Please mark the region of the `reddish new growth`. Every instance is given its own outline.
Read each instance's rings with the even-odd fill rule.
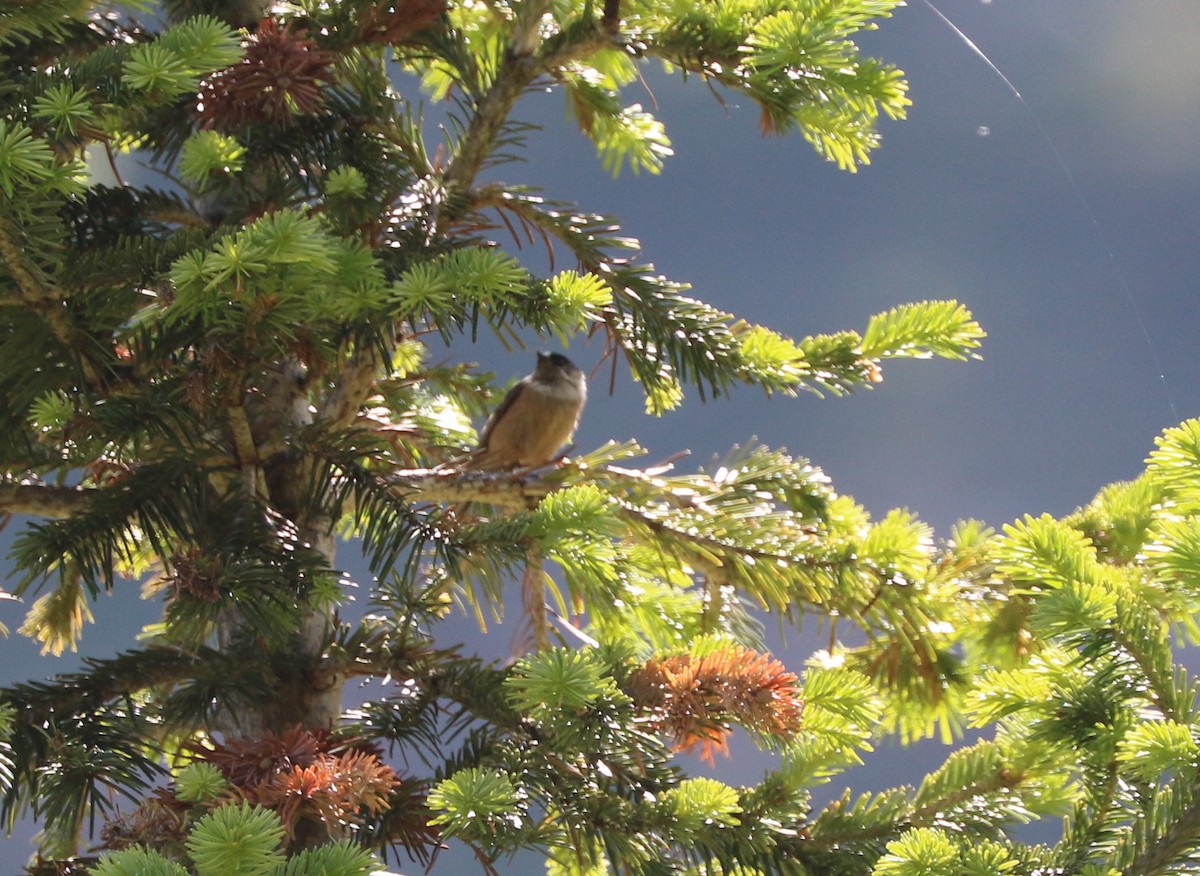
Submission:
[[[101,849],[118,850],[140,845],[160,850],[168,853],[183,849],[187,834],[187,813],[192,804],[177,799],[172,790],[158,789],[132,813],[127,815],[116,814],[105,823],[101,831]]]
[[[651,659],[630,678],[630,692],[636,702],[651,712],[657,730],[674,736],[676,750],[689,751],[699,749],[700,757],[712,764],[715,752],[728,753],[729,724],[735,723],[761,736],[788,737],[800,728],[803,703],[799,696],[797,676],[768,655],[738,646],[729,646],[700,657],[684,654],[660,660]]]
[[[198,549],[192,548],[185,552],[177,552],[171,558],[170,564],[171,572],[163,576],[160,582],[170,588],[169,592],[171,597],[187,594],[199,600],[212,603],[220,600],[222,594],[220,585],[219,562],[204,558]]]
[[[323,83],[331,81],[336,54],[321,50],[302,33],[292,33],[290,24],[282,28],[275,20],[264,19],[256,33],[250,37],[245,58],[239,63],[213,74],[201,84],[197,113],[204,127],[225,130],[252,123],[270,123],[288,126],[295,115],[313,114],[324,105]]]
[[[373,816],[389,808],[389,792],[398,782],[394,771],[372,754],[360,751],[348,751],[338,755],[324,755],[308,766],[294,766],[290,772],[279,773],[242,793],[246,800],[276,810],[289,832],[304,818],[315,818],[327,825],[332,835],[338,836],[362,809]]]
[[[323,822],[332,835],[340,835],[361,811],[373,816],[389,808],[389,795],[401,782],[390,767],[382,763],[374,752],[353,747],[344,740],[334,740],[326,733],[315,733],[296,727],[280,735],[268,734],[260,739],[236,741],[203,751],[202,758],[217,766],[232,785],[236,796],[277,811],[290,835],[301,820],[314,819]]]
[[[429,27],[436,23],[449,6],[446,0],[380,0],[369,12],[359,31],[361,40],[400,46],[416,33]]]

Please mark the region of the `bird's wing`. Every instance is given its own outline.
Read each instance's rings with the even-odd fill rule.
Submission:
[[[520,381],[509,390],[499,405],[487,420],[479,436],[479,449],[486,449],[488,445],[494,427],[511,407],[517,397],[524,389],[528,381],[527,378]]]

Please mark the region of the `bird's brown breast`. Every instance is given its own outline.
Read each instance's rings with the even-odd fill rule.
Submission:
[[[486,443],[476,461],[476,467],[494,470],[521,466],[534,467],[550,461],[556,451],[568,441],[576,425],[582,406],[581,394],[575,385],[555,383],[547,384],[531,380],[522,386],[520,393],[487,432]]]

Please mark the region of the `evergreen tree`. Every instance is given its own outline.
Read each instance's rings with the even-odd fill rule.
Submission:
[[[851,171],[877,146],[879,114],[901,118],[908,102],[899,70],[860,56],[853,39],[900,0],[770,0],[546,2],[176,0],[136,14],[81,0],[6,4],[0,17],[0,514],[22,517],[7,591],[32,600],[22,630],[56,653],[76,643],[100,593],[139,581],[165,613],[129,650],[64,677],[0,690],[0,815],[34,814],[46,828],[38,873],[369,874],[392,851],[424,864],[451,838],[473,847],[485,872],[514,850],[541,849],[551,874],[1146,874],[1190,871],[1200,843],[1200,727],[1193,684],[1173,660],[1171,639],[1195,640],[1200,558],[1200,421],[1166,431],[1141,480],[1104,489],[1092,505],[1063,520],[1026,518],[999,535],[967,522],[940,543],[906,511],[873,520],[806,461],[763,446],[735,449],[711,468],[638,467],[634,442],[577,448],[563,463],[513,471],[474,471],[471,428],[493,404],[489,377],[467,366],[432,365],[431,348],[489,331],[506,338],[600,336],[615,369],[628,369],[654,414],[751,384],[771,393],[847,392],[879,382],[885,358],[971,355],[983,333],[956,302],[906,304],[873,318],[863,331],[793,340],[710,307],[642,261],[614,220],[497,180],[496,164],[522,152],[518,102],[531,88],[558,88],[607,168],[656,171],[671,149],[662,125],[621,93],[650,62],[755,101],[766,133],[798,131],[827,159]],[[989,738],[958,750],[917,788],[848,796],[814,813],[809,796],[889,732],[907,740],[985,726]],[[504,591],[518,590],[527,637],[518,660],[494,664],[444,640],[441,621],[458,604],[485,618],[504,609]],[[722,754],[736,726],[780,759],[759,784],[738,788],[683,773],[678,753]],[[756,611],[829,618],[830,645],[797,674],[766,653]],[[135,149],[163,173],[164,185],[93,183],[83,161]],[[355,623],[338,616],[350,584],[339,570],[350,549],[365,553],[369,614]],[[416,86],[453,108],[445,143],[431,149]],[[1013,838],[1014,824],[1065,814],[1062,840],[1038,847]],[[571,265],[542,276],[512,253],[531,240]],[[369,702],[348,709],[344,688],[375,678]]]

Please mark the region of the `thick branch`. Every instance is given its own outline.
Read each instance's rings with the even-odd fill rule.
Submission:
[[[342,428],[353,422],[364,402],[373,390],[375,379],[384,364],[375,345],[365,345],[355,349],[343,367],[333,387],[324,401],[315,419],[327,427]]]
[[[496,139],[519,96],[541,75],[594,52],[610,41],[611,37],[598,27],[582,35],[563,33],[545,45],[540,54],[536,54],[538,30],[543,12],[550,4],[542,0],[526,4],[506,58],[490,87],[479,103],[455,156],[443,177],[446,187],[465,191],[471,187],[486,159],[495,146]],[[438,217],[438,225],[443,228],[451,217],[444,214]]]
[[[519,17],[508,52],[495,78],[480,102],[460,143],[455,157],[445,173],[443,181],[447,188],[469,189],[476,177],[519,96],[540,72],[540,66],[534,54],[537,46],[538,30],[543,8],[549,5],[544,0],[522,4],[518,13]],[[439,217],[442,225],[447,217]]]
[[[444,175],[444,183],[448,189],[467,190],[481,169],[488,154],[492,151],[497,137],[519,96],[538,74],[539,67],[532,57],[515,58],[510,56],[480,104],[460,145],[456,156]],[[444,212],[438,216],[439,230],[443,230],[453,217]]]
[[[620,22],[620,0],[604,0],[602,22],[605,30],[612,35],[618,33]]]
[[[35,484],[15,483],[0,483],[0,513],[60,519],[68,518],[84,509],[90,500],[92,491],[84,489]]]
[[[238,464],[245,481],[245,487],[251,494],[266,495],[265,484],[261,484],[261,474],[259,453],[255,443],[245,407],[235,404],[228,409],[228,420]]]
[[[500,508],[527,509],[529,499],[539,499],[563,486],[519,475],[480,473],[465,474],[451,469],[411,469],[394,472],[385,477],[384,481],[406,499],[448,504],[474,502],[486,503]]]

